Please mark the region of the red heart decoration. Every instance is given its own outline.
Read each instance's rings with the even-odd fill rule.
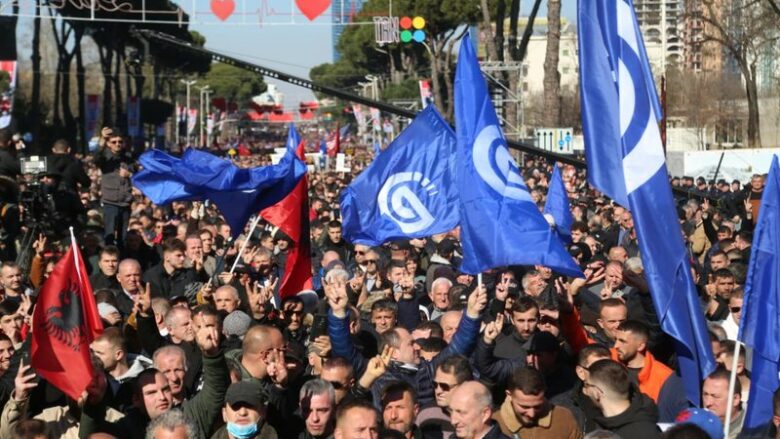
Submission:
[[[315,19],[325,11],[331,4],[333,0],[296,0],[296,4],[300,11],[311,21]]]
[[[211,0],[210,5],[212,13],[218,18],[223,21],[224,21],[231,16],[235,9],[235,2],[232,0]]]

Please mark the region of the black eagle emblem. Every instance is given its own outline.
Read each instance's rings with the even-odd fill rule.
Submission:
[[[82,308],[80,297],[72,291],[68,290],[63,290],[58,295],[60,306],[52,306],[45,310],[44,327],[48,334],[52,336],[75,351],[80,351],[82,337],[84,333],[84,325],[82,315]]]

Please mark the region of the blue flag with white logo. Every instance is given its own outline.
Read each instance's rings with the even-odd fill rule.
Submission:
[[[568,244],[572,242],[571,232],[571,228],[574,221],[570,208],[567,192],[561,176],[559,167],[555,165],[550,181],[545,206],[543,211],[545,215],[550,215],[554,221],[554,229],[563,243]]]
[[[345,239],[351,242],[369,245],[378,245],[395,239],[423,237],[452,230],[459,222],[456,187],[454,182],[455,138],[453,131],[432,105],[417,115],[411,124],[341,193],[342,228]]]
[[[582,277],[580,269],[554,233],[532,199],[515,163],[510,155],[474,51],[468,32],[462,39],[458,57],[455,85],[455,108],[457,135],[457,187],[460,198],[461,238],[464,255],[460,269],[464,272],[474,274],[496,267],[515,265],[544,265],[559,273]]]
[[[695,405],[699,404],[701,383],[706,376],[714,370],[715,364],[700,302],[692,279],[688,254],[684,246],[667,172],[658,123],[661,112],[641,34],[631,0],[600,1],[578,0],[578,19],[581,105],[589,181],[599,190],[631,210],[648,285],[663,330],[674,338],[687,398]]]
[[[778,374],[780,367],[780,341],[777,336],[780,332],[780,171],[777,156],[774,156],[763,193],[751,248],[751,254],[744,294],[740,327],[739,340],[753,349],[750,392],[744,424],[744,429],[752,429],[763,426],[773,418],[772,395],[779,385]]]
[[[296,157],[293,150],[288,150],[278,164],[253,168],[239,168],[229,161],[200,150],[189,148],[180,159],[155,150],[144,153],[139,159],[145,169],[133,176],[133,184],[156,204],[166,204],[173,201],[209,199],[215,203],[231,228],[231,234],[235,237],[242,233],[245,225],[250,217],[265,208],[274,205],[289,194],[306,171],[306,165]]]

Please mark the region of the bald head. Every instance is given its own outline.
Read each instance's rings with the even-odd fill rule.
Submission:
[[[137,293],[140,289],[141,275],[141,267],[138,261],[134,259],[124,259],[118,264],[117,279],[124,291],[133,294]]]
[[[242,348],[244,355],[258,355],[267,350],[273,348],[282,348],[283,342],[281,332],[276,328],[264,325],[258,325],[250,328],[246,334],[243,341]]]
[[[242,346],[242,355],[241,364],[251,376],[257,379],[263,379],[267,376],[266,357],[275,354],[274,349],[280,350],[284,348],[284,340],[280,331],[276,328],[264,325],[258,325],[250,328],[244,338]]]
[[[449,408],[451,413],[451,423],[455,430],[456,437],[469,439],[483,437],[490,427],[490,422],[492,415],[492,400],[490,392],[487,387],[476,381],[466,381],[452,391]]]

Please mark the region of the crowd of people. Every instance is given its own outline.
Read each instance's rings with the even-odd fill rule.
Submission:
[[[138,165],[120,132],[104,127],[96,153],[77,159],[65,140],[54,143],[44,172],[23,176],[9,135],[0,131],[0,167],[2,196],[0,247],[0,438],[333,438],[337,439],[424,438],[490,439],[495,438],[723,438],[727,408],[731,406],[730,437],[780,437],[780,395],[774,395],[774,416],[760,432],[741,432],[750,385],[750,354],[742,350],[738,358],[736,390],[730,400],[728,389],[754,227],[765,180],[758,174],[747,184],[675,178],[681,232],[685,238],[718,369],[701,383],[701,407],[691,406],[682,388],[673,343],[661,330],[646,281],[631,212],[594,192],[587,183],[585,171],[566,166],[562,173],[574,220],[568,251],[584,271],[585,278],[566,278],[541,265],[495,268],[476,277],[460,271],[460,239],[458,230],[425,238],[398,240],[376,248],[343,240],[338,196],[357,173],[309,172],[312,289],[282,298],[278,291],[294,241],[268,222],[232,241],[230,229],[212,203],[195,201],[156,206],[131,184]],[[91,344],[93,379],[77,401],[40,378],[30,364],[31,318],[37,295],[69,243],[62,226],[75,225],[104,330]],[[526,156],[521,171],[534,201],[543,208],[553,164]],[[49,201],[49,224],[31,216],[29,203],[18,201],[19,194],[38,191]],[[259,166],[271,162],[265,153],[232,156],[239,167]],[[35,235],[29,251],[19,246],[26,231]]]

